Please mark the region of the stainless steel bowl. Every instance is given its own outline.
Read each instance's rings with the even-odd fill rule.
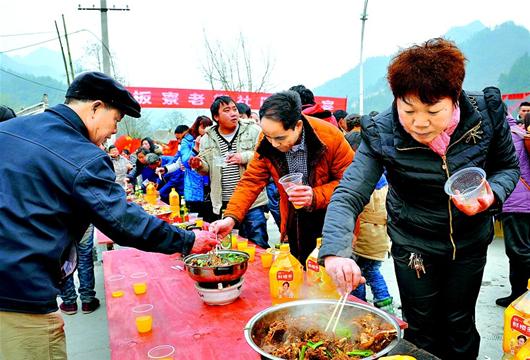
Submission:
[[[243,262],[227,266],[207,267],[203,267],[191,265],[191,260],[199,258],[205,258],[209,256],[208,254],[195,254],[189,255],[184,258],[185,267],[187,272],[192,279],[198,282],[205,283],[214,283],[227,282],[239,279],[247,271],[249,256],[246,252],[235,250],[219,250],[218,253],[221,254],[235,253],[244,257],[245,259]]]
[[[273,321],[284,318],[287,315],[299,316],[321,314],[325,314],[330,317],[337,301],[329,300],[319,299],[317,300],[303,300],[290,302],[270,307],[258,313],[249,320],[245,327],[244,331],[245,339],[252,348],[261,355],[262,359],[279,360],[283,360],[266,352],[257,345],[263,336],[268,332],[269,326]],[[364,359],[376,359],[386,354],[396,346],[402,337],[401,330],[398,323],[395,319],[385,312],[372,306],[359,303],[350,302],[346,302],[340,319],[351,318],[361,316],[367,313],[372,313],[393,326],[397,332],[397,338],[392,341],[387,347],[376,353]]]

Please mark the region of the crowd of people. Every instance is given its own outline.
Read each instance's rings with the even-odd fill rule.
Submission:
[[[93,291],[93,270],[80,264],[92,246],[94,225],[119,244],[165,253],[207,252],[234,229],[264,249],[272,245],[267,232],[267,213],[271,213],[280,230],[280,242],[289,243],[292,254],[303,264],[322,236],[319,260],[343,294],[350,293],[366,301],[366,285],[371,289],[373,305],[394,314],[396,308],[379,268],[388,254],[392,255],[404,320],[408,323],[404,338],[443,359],[477,359],[481,339],[475,325],[475,309],[486,261],[487,249],[494,237],[493,218],[501,219],[509,262],[510,295],[497,300],[497,305],[506,306],[525,291],[530,272],[530,159],[523,142],[530,128],[530,102],[520,103],[518,119],[511,119],[496,87],[489,87],[480,92],[466,92],[462,87],[465,76],[465,56],[452,42],[439,38],[401,50],[390,62],[387,77],[394,100],[388,109],[366,115],[324,110],[304,84],[268,96],[257,113],[226,95],[213,99],[209,115],[198,116],[190,127],[181,124],[174,131],[180,148],[174,156],[164,156],[156,142],[146,136],[133,154],[120,153],[114,145],[103,146],[125,114],[140,118],[140,105],[119,83],[104,74],[91,72],[79,75],[68,89],[65,103],[48,109],[42,114],[21,118],[2,108],[8,120],[0,124],[0,140],[8,149],[26,149],[0,164],[0,237],[0,268],[0,359],[41,358],[44,352],[54,359],[66,358],[64,335],[56,299],[59,293],[63,301],[60,308],[66,314],[77,312],[77,296],[71,274],[79,261],[80,296],[84,313],[94,311],[100,304]],[[139,206],[126,202],[126,192],[131,186],[145,189],[149,182],[156,184],[162,201],[168,202],[172,187],[184,197],[189,208],[211,223],[209,231],[185,231],[146,214]],[[444,193],[444,183],[454,172],[474,165],[486,171],[485,192],[472,207]],[[302,173],[302,184],[287,193],[280,183],[282,175]]]

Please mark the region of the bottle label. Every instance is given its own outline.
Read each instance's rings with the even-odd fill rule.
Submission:
[[[293,281],[294,277],[294,275],[293,271],[285,271],[279,270],[276,275],[276,279],[279,281]]]
[[[529,326],[525,323],[525,319],[519,316],[515,315],[514,315],[511,320],[511,328],[516,331],[528,337],[530,337],[530,326]]]
[[[320,270],[319,264],[316,261],[309,259],[308,258],[307,265],[308,270],[313,270],[311,271],[319,272]]]

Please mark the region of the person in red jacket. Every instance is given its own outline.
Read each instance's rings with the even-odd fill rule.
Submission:
[[[321,105],[316,103],[313,92],[309,89],[302,85],[295,85],[297,86],[292,86],[289,90],[297,92],[300,96],[302,104],[302,113],[313,117],[318,118],[330,123],[338,128],[339,126],[335,117],[329,110],[324,109]]]

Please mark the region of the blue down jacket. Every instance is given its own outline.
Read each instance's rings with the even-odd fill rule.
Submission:
[[[38,115],[16,118],[0,124],[0,142],[3,146],[4,160],[0,162],[0,258],[0,311],[5,311],[46,314],[57,310],[58,286],[63,276],[62,266],[70,256],[72,248],[81,239],[90,222],[118,244],[135,247],[142,250],[166,253],[189,252],[195,239],[194,233],[181,230],[145,213],[141,207],[127,202],[123,188],[116,183],[111,160],[106,153],[89,141],[87,129],[77,114],[66,105],[58,105]]]

